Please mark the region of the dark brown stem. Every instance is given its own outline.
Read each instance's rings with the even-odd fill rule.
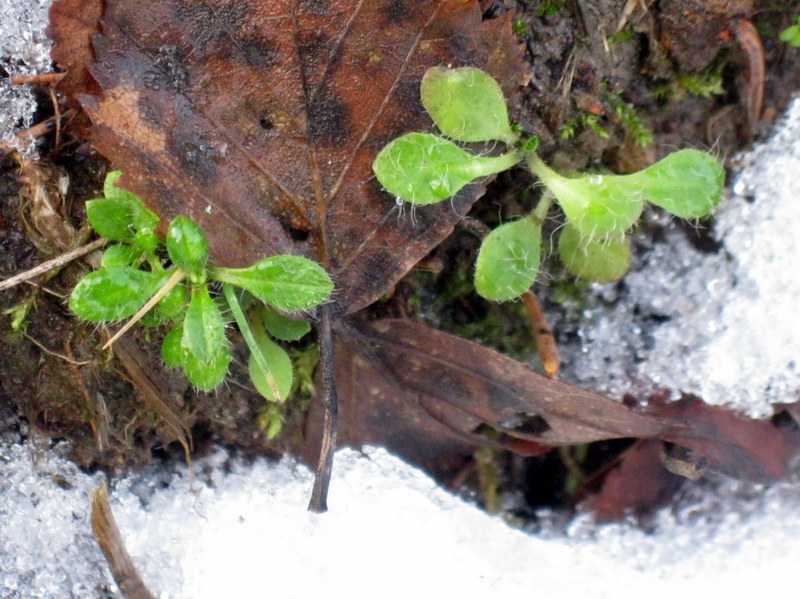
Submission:
[[[322,372],[324,412],[323,432],[319,459],[315,475],[315,479],[311,498],[307,509],[312,512],[319,513],[327,512],[327,497],[332,469],[334,453],[336,445],[337,425],[337,398],[335,384],[332,324],[332,318],[330,305],[324,303],[320,308],[320,324],[318,334]]]

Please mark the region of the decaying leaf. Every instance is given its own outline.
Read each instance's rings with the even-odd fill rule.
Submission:
[[[78,96],[95,126],[95,147],[126,174],[119,184],[141,196],[165,221],[184,213],[200,224],[208,235],[214,263],[242,267],[275,253],[303,254],[323,264],[337,283],[335,313],[349,313],[375,301],[446,236],[483,190],[480,184],[471,185],[450,202],[401,218],[394,201],[372,177],[370,166],[378,150],[400,133],[431,126],[419,102],[419,82],[426,69],[434,64],[471,65],[486,69],[510,91],[521,79],[520,48],[510,30],[510,15],[484,23],[476,0],[434,0],[415,2],[400,0],[235,0],[153,0],[137,3],[108,0],[93,45],[95,61],[88,68],[103,93]],[[51,28],[56,32],[76,24],[57,8],[64,0],[53,5]],[[53,56],[63,55],[58,43]]]
[[[641,516],[648,515],[664,504],[681,483],[682,478],[662,467],[662,443],[656,440],[641,440],[623,452],[612,466],[602,474],[600,488],[590,492],[585,488],[578,493],[585,497],[580,503],[581,507],[590,511],[595,519],[600,522],[619,520],[628,515]]]
[[[523,364],[484,346],[438,331],[418,322],[401,319],[386,319],[378,321],[338,327],[336,369],[341,413],[340,440],[346,444],[380,443],[419,463],[430,464],[444,453],[463,454],[482,446],[504,447],[523,454],[537,454],[549,447],[623,437],[657,437],[671,428],[665,421],[635,413],[623,405],[603,396],[534,373]]]
[[[652,410],[653,414],[677,423],[683,422],[686,426],[674,429],[661,438],[691,451],[690,459],[694,462],[701,462],[705,466],[733,477],[762,482],[775,481],[788,475],[788,462],[800,452],[800,437],[797,426],[781,426],[769,420],[755,420],[738,415],[724,408],[706,405],[699,399],[690,397],[676,402],[671,402]]]
[[[483,445],[505,448],[524,455],[536,454],[553,447],[617,438],[638,438],[665,441],[686,449],[691,462],[737,478],[758,481],[775,480],[786,475],[788,461],[800,451],[800,436],[796,427],[779,427],[769,421],[750,420],[718,407],[708,406],[695,399],[686,399],[652,408],[644,415],[602,395],[541,376],[524,365],[493,350],[437,330],[411,320],[389,319],[350,325],[340,324],[337,331],[337,382],[340,399],[340,442],[357,446],[370,443],[384,445],[411,460],[439,471],[441,455],[465,456]],[[319,416],[312,415],[312,427]]]

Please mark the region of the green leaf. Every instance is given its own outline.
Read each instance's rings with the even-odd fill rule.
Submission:
[[[283,401],[288,395],[291,390],[292,382],[292,368],[291,363],[281,348],[277,346],[266,336],[263,325],[258,314],[252,314],[252,327],[243,312],[233,287],[229,284],[223,284],[223,293],[226,300],[244,338],[251,352],[248,367],[255,386],[264,397],[272,401]],[[286,369],[288,361],[288,374]]]
[[[165,336],[162,345],[162,357],[166,365],[171,368],[182,367],[189,381],[196,387],[203,390],[213,389],[223,381],[227,373],[229,364],[232,359],[228,347],[224,344],[218,353],[214,355],[208,360],[202,360],[191,354],[182,346],[183,326],[179,324]]]
[[[570,272],[579,278],[596,282],[605,283],[617,280],[627,272],[630,264],[630,243],[624,234],[608,238],[588,237],[584,235],[576,228],[568,223],[561,231],[558,250],[560,260]]]
[[[187,217],[181,215],[174,218],[167,232],[166,245],[169,256],[173,263],[186,272],[192,274],[200,273],[204,269],[209,257],[209,246],[205,235],[201,228],[193,221]]]
[[[138,248],[143,252],[150,256],[155,255],[158,248],[162,241],[151,231],[141,230],[140,231],[136,231],[131,242],[134,246]]]
[[[499,226],[483,240],[477,259],[475,278],[476,289],[481,296],[494,301],[504,301],[516,298],[530,288],[539,273],[541,236],[541,226],[528,217]]]
[[[106,177],[104,181],[103,194],[106,199],[113,200],[120,200],[132,202],[137,204],[143,208],[143,204],[139,198],[131,192],[116,186],[116,183],[122,175],[122,171],[112,171],[106,174]]]
[[[105,268],[89,273],[77,284],[72,293],[69,302],[70,309],[81,318],[90,321],[97,322],[124,319],[136,313],[158,290],[167,280],[171,273],[152,273],[125,266]]]
[[[501,140],[509,144],[517,142],[517,136],[512,130],[509,122],[506,103],[500,86],[491,76],[477,68],[471,67],[456,68],[432,67],[423,76],[420,89],[422,104],[437,126],[444,135],[463,142],[477,142],[493,140]]]
[[[266,372],[262,369],[252,352],[248,362],[248,368],[251,380],[260,394],[270,401],[281,402],[287,398],[292,388],[293,372],[291,361],[287,353],[267,336],[263,330],[257,327],[253,329],[258,350],[264,358],[268,367]]]
[[[276,255],[261,261],[247,268],[236,269],[208,266],[208,276],[213,279],[240,287],[248,291],[262,301],[283,310],[306,310],[318,305],[327,298],[333,289],[333,282],[323,268],[309,259],[292,255]]]
[[[185,287],[179,284],[171,289],[154,307],[154,311],[161,320],[173,320],[181,316],[187,310],[187,291]]]
[[[128,242],[133,240],[135,231],[133,225],[136,212],[141,206],[141,201],[134,197],[133,199],[99,199],[87,201],[86,206],[87,217],[92,226],[98,234],[112,241]]]
[[[409,133],[395,140],[381,150],[373,163],[373,170],[380,183],[389,193],[416,204],[426,204],[435,203],[451,197],[472,180],[500,172],[514,166],[521,158],[515,151],[496,157],[480,157],[470,154],[451,142],[441,137],[423,133]]]
[[[631,175],[620,176],[595,174],[573,179],[563,177],[545,165],[535,154],[528,162],[532,169],[548,188],[559,203],[568,220],[585,235],[603,237],[622,233],[630,228],[638,219],[643,209],[646,194],[643,185],[647,182],[645,177],[639,177],[644,171]]]
[[[223,344],[215,355],[210,356],[208,360],[203,360],[190,352],[184,350],[182,366],[188,380],[197,388],[203,390],[211,390],[218,386],[224,379],[227,374],[229,365],[232,359],[228,346]]]
[[[626,177],[636,177],[639,184],[643,187],[646,200],[682,218],[691,219],[705,216],[721,201],[724,183],[724,170],[717,160],[708,153],[690,149],[686,149],[671,154],[644,170]]]
[[[260,315],[265,325],[273,337],[283,341],[294,341],[300,339],[310,331],[311,327],[309,323],[305,321],[290,319],[275,311],[269,308],[265,307],[260,310]]]
[[[164,338],[162,342],[162,357],[166,365],[171,368],[176,368],[182,366],[184,359],[184,350],[181,344],[183,332],[182,324],[179,324],[168,333]]]
[[[86,203],[87,217],[97,233],[113,241],[131,241],[136,230],[147,229],[152,231],[158,223],[158,217],[152,212],[144,208],[143,202],[134,194],[126,190],[116,187],[115,183],[122,174],[121,171],[113,171],[107,174],[104,184],[104,199],[91,200]]]
[[[141,249],[123,244],[115,244],[107,248],[103,254],[101,260],[101,266],[106,268],[122,266],[129,266],[135,262],[142,254]]]
[[[142,208],[135,213],[134,218],[134,222],[133,224],[135,229],[140,232],[152,232],[158,225],[161,219],[154,212],[148,209]]]
[[[784,42],[788,43],[793,46],[800,46],[800,15],[797,18],[797,24],[788,27],[780,32],[779,39]]]
[[[707,214],[721,201],[724,178],[724,171],[718,162],[709,154],[695,150],[688,149],[676,152],[640,172],[628,175],[592,175],[573,179],[565,178],[551,170],[535,156],[529,161],[530,166],[555,196],[569,220],[583,235],[601,237],[616,236],[628,230],[640,216],[645,202],[650,202],[665,209],[682,218],[697,218]]]
[[[220,353],[221,347],[225,346],[225,325],[219,308],[212,298],[206,285],[195,285],[192,289],[191,299],[184,318],[181,345],[191,356],[195,357],[200,361],[210,362]]]

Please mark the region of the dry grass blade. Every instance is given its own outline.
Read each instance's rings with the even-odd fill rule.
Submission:
[[[173,436],[183,447],[187,462],[190,462],[191,439],[189,426],[163,399],[164,394],[159,386],[148,373],[149,369],[145,367],[146,363],[146,358],[133,342],[126,338],[120,338],[113,347],[114,354],[120,361],[133,382],[134,386],[143,393],[146,404],[160,416]],[[165,439],[166,443],[172,439]]]
[[[4,291],[24,282],[58,268],[103,246],[107,242],[103,237],[83,246],[60,255],[33,268],[0,282],[0,291]]]

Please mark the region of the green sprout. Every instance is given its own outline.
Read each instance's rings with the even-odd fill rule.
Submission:
[[[539,203],[530,213],[496,228],[483,241],[476,261],[475,284],[478,293],[489,300],[502,301],[514,299],[528,290],[538,276],[541,252],[541,228],[554,199],[567,218],[559,240],[558,256],[567,269],[579,278],[605,282],[620,278],[629,269],[630,246],[626,235],[638,220],[647,201],[681,218],[694,219],[707,215],[721,200],[725,173],[714,157],[704,152],[689,149],[676,152],[643,170],[629,175],[593,175],[565,177],[547,166],[536,154],[538,140],[534,137],[523,139],[510,125],[504,98],[497,82],[481,70],[472,67],[456,68],[433,67],[427,71],[421,83],[422,103],[443,135],[410,133],[400,137],[383,148],[372,165],[378,180],[389,193],[413,204],[431,204],[453,196],[470,182],[524,162],[547,188]],[[503,141],[508,151],[497,156],[478,156],[466,151],[450,140],[465,142]]]
[[[543,0],[537,10],[537,16],[541,17],[554,15],[566,8],[566,4],[565,0]]]
[[[800,16],[798,16],[795,24],[788,27],[779,33],[779,39],[795,47],[800,47]]]
[[[609,134],[599,123],[599,117],[593,113],[584,112],[569,120],[562,125],[559,132],[559,139],[566,140],[573,138],[580,130],[588,129],[595,133],[599,138],[604,139],[609,138]]]
[[[626,101],[622,96],[621,92],[617,91],[615,92],[608,92],[608,98],[615,114],[625,130],[626,134],[641,148],[645,148],[651,144],[653,140],[653,135],[652,131],[642,120],[632,103]]]
[[[292,387],[292,364],[287,354],[272,338],[289,341],[299,339],[311,329],[309,323],[286,318],[281,312],[307,311],[322,303],[334,288],[330,277],[317,263],[299,256],[281,255],[269,257],[247,268],[227,268],[209,265],[209,246],[203,230],[187,216],[173,218],[163,241],[154,232],[160,220],[137,196],[115,185],[122,173],[115,171],[106,176],[103,198],[89,201],[86,205],[88,219],[97,233],[116,244],[108,247],[102,256],[100,268],[84,276],[74,288],[69,301],[70,310],[87,321],[104,322],[133,317],[106,346],[138,320],[149,326],[167,325],[171,328],[162,341],[162,357],[168,366],[182,369],[190,382],[201,390],[212,390],[224,380],[232,358],[226,337],[226,312],[233,316],[250,350],[249,374],[257,390],[270,401],[280,402],[286,399]],[[169,259],[165,266],[161,259],[165,254]],[[222,296],[211,292],[221,288]]]

